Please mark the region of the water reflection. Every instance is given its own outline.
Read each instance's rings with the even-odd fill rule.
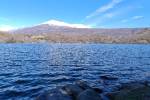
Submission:
[[[149,78],[150,80],[150,45],[125,45],[117,44],[119,45],[113,44],[1,44],[0,47],[0,88],[0,99],[14,99],[16,100],[23,99],[25,100],[32,99],[44,90],[52,88],[59,85],[63,85],[65,83],[71,83],[75,80],[82,79],[86,80],[94,85],[98,85],[100,84],[99,80],[99,76],[104,74],[108,74],[115,75],[120,79],[117,81],[110,82],[110,86],[112,85],[116,85],[122,82],[137,80],[143,80]]]

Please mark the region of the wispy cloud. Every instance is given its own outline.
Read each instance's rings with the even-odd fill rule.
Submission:
[[[110,10],[111,9],[112,9],[118,4],[122,2],[124,0],[112,0],[112,1],[105,5],[99,8],[95,11],[87,16],[85,17],[88,19],[96,16],[102,13],[104,13]]]
[[[122,8],[120,9],[118,9],[113,11],[109,11],[102,14],[93,18],[87,19],[86,22],[87,23],[90,25],[97,27],[95,26],[100,26],[103,25],[101,26],[108,24],[110,24],[110,22],[113,23],[111,22],[115,20],[119,17],[117,16],[120,16],[124,13],[128,12],[129,9],[127,7],[126,9]]]
[[[95,27],[102,26],[115,25],[116,25],[119,21],[121,25],[125,25],[122,23],[132,23],[134,21],[140,20],[144,18],[144,16],[138,15],[134,16],[130,16],[132,13],[132,15],[134,14],[135,15],[138,10],[143,8],[143,6],[135,3],[136,2],[127,3],[126,0],[110,0],[112,1],[107,4],[100,7],[93,12],[87,16],[86,17],[85,22],[91,25],[94,25]],[[134,12],[135,10],[135,14]]]
[[[130,19],[124,19],[120,21],[123,23],[124,23],[135,20],[139,20],[144,18],[144,16],[134,16],[132,17],[128,18]]]
[[[132,19],[135,20],[143,19],[145,17],[143,16],[133,16]]]
[[[122,13],[122,12],[118,10],[116,11],[105,13],[104,12],[103,17],[108,18],[112,18],[116,16],[121,13]]]

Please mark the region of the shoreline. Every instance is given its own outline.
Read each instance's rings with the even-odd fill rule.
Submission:
[[[76,81],[72,84],[67,84],[63,86],[54,88],[54,89],[49,90],[44,92],[37,97],[36,100],[150,100],[150,81],[138,82],[137,81],[133,82],[125,83],[117,87],[113,90],[108,92],[106,92],[104,87],[103,87],[89,86],[91,85],[87,82],[82,80],[77,80],[79,81]],[[113,77],[109,77],[103,76],[101,77],[103,81],[108,80],[117,80],[117,79]]]

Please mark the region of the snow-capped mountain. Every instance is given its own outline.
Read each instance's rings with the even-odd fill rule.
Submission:
[[[79,30],[88,29],[92,28],[90,26],[82,24],[72,24],[61,21],[54,20],[51,20],[47,21],[43,23],[37,25],[31,26],[33,27],[28,27],[15,30],[11,31],[11,33],[15,33],[26,34],[42,34],[46,33],[59,32],[63,33],[64,32],[73,32]]]
[[[109,35],[107,34],[114,36],[118,35],[119,37],[119,35],[124,36],[133,35],[141,32],[145,29],[143,28],[124,28],[112,29],[96,28],[91,28],[90,26],[82,24],[72,24],[61,21],[55,20],[50,20],[45,22],[44,22],[40,24],[32,26],[32,27],[23,28],[11,31],[11,33],[26,34],[58,34],[56,33],[63,34],[102,34]]]
[[[92,28],[90,26],[82,24],[72,24],[61,21],[55,20],[50,20],[41,24],[46,24],[52,26],[61,26],[65,27],[78,28]]]

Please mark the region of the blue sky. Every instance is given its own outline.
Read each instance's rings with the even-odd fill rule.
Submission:
[[[150,5],[150,0],[1,0],[0,3],[0,27],[3,28],[14,28],[30,26],[42,23],[51,20],[57,20],[62,21],[66,23],[82,24],[87,25],[93,27],[108,28],[112,28],[133,27],[148,27],[150,26],[150,22],[149,17],[150,19],[150,14],[149,12],[150,8],[149,3]]]

